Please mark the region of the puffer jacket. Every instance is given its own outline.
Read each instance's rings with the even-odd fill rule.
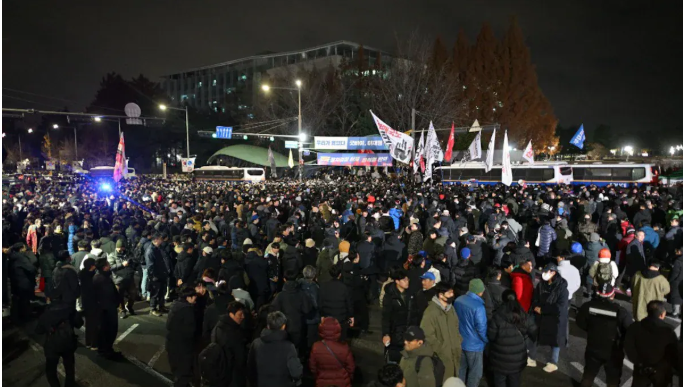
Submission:
[[[467,259],[461,259],[455,266],[451,268],[451,275],[455,281],[454,288],[456,297],[463,295],[468,291],[469,287],[469,282],[476,277],[477,273],[477,268],[471,260]]]
[[[355,368],[355,364],[354,359],[348,344],[339,342],[341,334],[341,327],[338,321],[334,318],[328,317],[321,322],[318,329],[319,335],[322,340],[315,343],[312,348],[309,361],[309,366],[311,371],[315,377],[316,383],[316,387],[335,386],[342,387],[350,387]]]
[[[397,208],[393,208],[389,210],[389,215],[393,221],[394,225],[394,229],[397,230],[399,229],[400,225],[401,218],[403,217],[403,211]]]
[[[557,239],[557,235],[554,229],[548,224],[541,226],[539,232],[540,236],[539,237],[539,244],[538,249],[539,255],[543,256],[547,254],[551,251],[551,246],[553,242]]]
[[[412,231],[408,240],[408,255],[414,255],[418,253],[422,249],[423,243],[423,234],[418,230],[416,231]]]
[[[472,352],[479,352],[483,351],[488,341],[487,334],[487,322],[485,304],[483,298],[468,291],[465,295],[458,297],[455,302],[454,307],[459,319],[459,330],[462,337],[462,350]]]
[[[78,228],[77,226],[72,224],[68,228],[68,233],[67,248],[69,252],[70,255],[72,255],[76,252],[76,248],[74,245],[74,237],[76,232]]]
[[[487,335],[489,342],[489,356],[490,366],[493,372],[506,375],[515,374],[522,371],[527,366],[527,347],[525,341],[527,337],[534,337],[536,334],[536,328],[533,318],[525,315],[522,316],[525,320],[524,324],[515,325],[512,321],[512,315],[505,310],[494,311],[493,317],[489,323],[487,331]]]
[[[649,245],[654,250],[659,246],[660,242],[660,236],[650,225],[640,228],[640,231],[643,231],[645,234],[645,238],[643,242],[644,245]]]

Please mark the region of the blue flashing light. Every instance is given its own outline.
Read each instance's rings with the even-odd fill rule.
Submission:
[[[104,192],[110,192],[112,191],[112,187],[110,183],[108,183],[104,182],[106,183],[101,183],[100,188],[101,191]]]

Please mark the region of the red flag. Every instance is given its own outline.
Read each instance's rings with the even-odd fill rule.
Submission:
[[[120,134],[120,139],[117,150],[115,167],[114,168],[114,172],[113,179],[117,182],[126,175],[126,170],[125,149],[125,145],[123,133]]]
[[[452,126],[450,134],[447,145],[446,152],[444,157],[445,161],[450,162],[452,157],[452,151],[454,144],[454,123],[452,123]]]

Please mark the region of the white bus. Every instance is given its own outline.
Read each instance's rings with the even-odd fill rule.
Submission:
[[[512,165],[512,177],[513,185],[522,180],[528,184],[566,184],[571,182],[572,168],[564,162],[537,162],[534,164],[524,164]],[[502,165],[494,165],[489,172],[485,172],[485,163],[481,162],[468,162],[463,164],[455,163],[450,166],[437,167],[434,173],[434,177],[442,180],[444,184],[465,183],[475,180],[481,184],[497,184],[501,182],[502,173],[501,171]]]
[[[200,168],[195,169],[192,173],[196,180],[212,181],[241,182],[257,182],[264,181],[266,176],[265,169],[253,167],[243,168],[220,166],[205,166]]]
[[[656,184],[658,178],[659,170],[657,166],[650,164],[639,164],[626,162],[606,164],[595,162],[596,163],[578,164],[572,164],[573,180],[574,184],[594,185],[598,186],[613,185],[624,187],[646,184]]]
[[[91,177],[96,179],[99,178],[113,178],[114,172],[114,167],[108,166],[98,166],[91,169],[87,171],[83,171],[83,173],[87,173]],[[134,168],[127,168],[127,178],[130,179],[136,178],[136,172]]]

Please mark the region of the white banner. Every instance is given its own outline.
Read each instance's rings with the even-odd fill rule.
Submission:
[[[434,163],[443,161],[444,154],[441,148],[432,122],[430,120],[430,125],[427,138],[425,145],[425,150],[426,162],[425,175],[422,181],[426,181],[432,178],[432,166]]]
[[[534,164],[534,152],[533,152],[531,140],[530,140],[523,154],[523,158],[527,160],[530,164]]]
[[[505,130],[503,148],[502,166],[501,170],[502,174],[501,180],[504,185],[510,186],[512,182],[512,173],[510,155],[510,150],[508,144],[507,130],[506,132]]]
[[[413,140],[411,136],[395,130],[381,120],[371,111],[370,111],[380,134],[384,142],[389,145],[391,157],[405,164],[409,164],[411,158],[413,146]]]
[[[186,173],[193,172],[195,165],[195,161],[196,157],[192,157],[190,158],[181,158],[181,160],[182,172]]]
[[[481,132],[479,132],[469,147],[470,160],[473,160],[478,159],[482,157],[481,138]]]
[[[423,161],[424,153],[424,134],[425,133],[421,132],[420,138],[413,162],[413,166],[414,174],[418,174],[420,170],[424,171],[424,159]]]
[[[492,169],[493,163],[495,140],[496,129],[494,129],[493,133],[489,142],[486,158],[485,165],[486,163],[485,168],[486,172],[488,172]]]

